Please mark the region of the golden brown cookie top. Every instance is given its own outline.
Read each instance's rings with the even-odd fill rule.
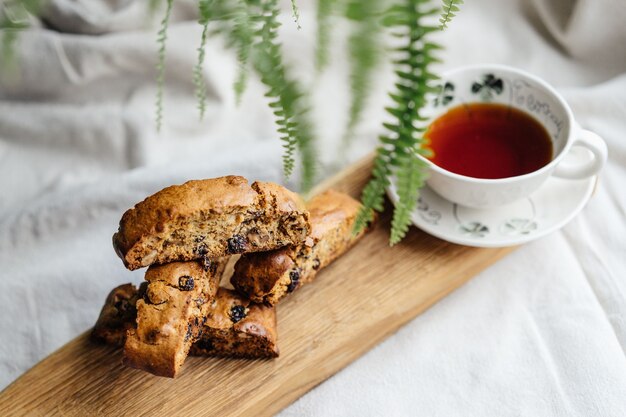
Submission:
[[[117,253],[123,259],[126,252],[145,236],[155,235],[163,231],[167,223],[181,217],[189,216],[200,212],[220,214],[263,210],[272,208],[277,212],[305,211],[305,206],[300,196],[277,184],[265,182],[256,182],[249,186],[247,178],[239,176],[225,176],[217,178],[189,181],[181,185],[170,186],[148,197],[124,213],[120,222],[118,232],[113,235],[113,243]]]
[[[276,204],[275,208],[279,211],[286,212],[290,212],[297,211],[301,212],[306,210],[305,204],[302,198],[297,193],[293,192],[278,184],[269,182],[256,181],[256,182],[252,184],[252,188],[265,199],[265,201],[271,204],[272,202]]]
[[[356,217],[360,209],[361,205],[358,201],[346,194],[338,192],[334,190],[328,190],[310,200],[307,206],[310,214],[311,231],[310,236],[317,240],[323,237],[329,231],[336,229],[339,224],[350,218]]]
[[[192,180],[180,185],[169,186],[148,197],[125,212],[120,222],[119,232],[114,235],[114,245],[124,252],[143,236],[157,232],[163,228],[163,224],[179,216],[201,210],[220,212],[252,205],[257,198],[257,194],[250,186],[245,178],[240,176],[226,176],[217,178],[201,180]]]

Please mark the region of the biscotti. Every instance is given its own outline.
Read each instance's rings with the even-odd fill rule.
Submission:
[[[219,288],[218,294],[209,308],[208,319],[203,326],[200,338],[192,345],[189,354],[195,356],[210,356],[256,358],[270,358],[278,356],[275,307],[250,303],[232,291]],[[92,334],[94,340],[119,347],[124,345],[127,331],[136,327],[136,310],[133,301],[141,297],[141,286],[138,291],[132,284],[124,284],[112,290],[106,301]]]
[[[136,304],[137,300],[142,297],[148,284],[147,282],[143,282],[138,290],[132,283],[121,285],[113,289],[107,297],[98,319],[91,333],[92,339],[100,342],[117,346],[123,346],[126,339],[126,332],[136,327],[136,315],[137,317]]]
[[[304,284],[312,280],[320,269],[327,265],[351,247],[366,231],[362,231],[356,236],[353,232],[354,223],[361,206],[359,202],[345,194],[330,190],[313,198],[307,206],[310,214],[311,232],[304,243],[268,252],[245,254],[237,261],[231,283],[238,292],[248,297],[254,302],[274,305],[282,298]]]
[[[201,338],[191,347],[191,354],[199,356],[220,356],[246,358],[271,358],[279,356],[279,352],[277,344],[276,318],[275,307],[252,303],[231,290],[220,288],[214,302],[209,310],[206,323]]]
[[[143,297],[136,301],[137,326],[128,330],[124,348],[123,364],[161,376],[175,377],[187,357],[191,344],[198,338],[209,307],[214,299],[225,264],[225,260],[217,260],[208,264],[194,261],[188,262],[176,262],[150,267],[146,273],[145,279],[148,284]]]
[[[245,178],[238,176],[227,176],[213,179],[189,181],[181,185],[170,186],[147,198],[124,213],[117,232],[113,237],[113,246],[127,268],[132,270],[155,264],[208,258],[212,259],[234,254],[270,250],[302,242],[309,232],[308,214],[301,197],[277,184],[256,181],[250,186]]]

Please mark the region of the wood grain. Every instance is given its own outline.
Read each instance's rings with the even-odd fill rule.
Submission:
[[[0,393],[0,415],[57,415],[70,416],[119,415],[146,416],[165,415],[266,416],[274,414],[359,357],[437,301],[513,249],[480,249],[449,244],[413,228],[402,243],[392,248],[388,244],[390,211],[388,206],[378,224],[358,245],[319,274],[316,281],[293,294],[278,306],[279,359],[265,361],[235,360],[189,357],[181,376],[174,380],[156,377],[121,365],[121,351],[91,343],[84,333],[42,361]],[[331,187],[358,196],[369,176],[371,161],[369,157],[315,188],[317,192]]]

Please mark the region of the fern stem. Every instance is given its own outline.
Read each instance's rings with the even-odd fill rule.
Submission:
[[[331,29],[330,18],[335,8],[335,4],[337,0],[318,0],[316,17],[317,23],[317,39],[315,53],[315,62],[317,71],[320,72],[327,66],[328,62],[329,48]]]
[[[210,0],[200,0],[198,4],[200,17],[199,22],[202,26],[202,31],[200,43],[198,50],[198,59],[194,67],[193,78],[195,89],[195,94],[198,101],[199,117],[203,121],[206,110],[206,88],[203,71],[205,56],[205,49],[208,33],[208,26],[211,14],[210,13]]]
[[[249,69],[248,61],[252,45],[254,41],[253,24],[249,8],[245,0],[237,0],[237,4],[234,10],[232,20],[234,21],[233,28],[233,35],[236,40],[235,44],[235,48],[237,52],[238,68],[238,74],[234,84],[234,88],[236,99],[236,103],[239,104],[247,85],[247,77]]]
[[[293,17],[298,29],[299,30],[301,29],[300,20],[300,15],[298,7],[296,3],[296,0],[291,0],[291,4]]]
[[[379,9],[380,1],[374,0],[350,0],[347,6],[347,17],[353,21],[354,26],[348,40],[348,47],[350,59],[350,82],[351,100],[347,126],[343,138],[342,145],[343,151],[347,150],[354,135],[354,130],[361,118],[371,87],[371,80],[381,54],[380,35],[381,27],[379,23]]]
[[[158,33],[157,42],[159,46],[157,67],[157,86],[156,109],[156,123],[157,131],[160,131],[162,126],[163,110],[163,95],[165,75],[165,66],[167,31],[168,26],[173,4],[173,0],[167,0],[167,5],[165,14],[161,22],[161,27]]]

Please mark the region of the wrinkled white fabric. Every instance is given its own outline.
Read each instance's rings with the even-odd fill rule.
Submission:
[[[237,66],[218,38],[209,40],[205,68],[208,102],[206,120],[199,122],[191,80],[200,30],[191,1],[176,1],[168,38],[164,128],[159,135],[154,130],[156,31],[144,9],[146,2],[129,0],[50,0],[43,26],[21,36],[19,76],[0,81],[0,388],[7,385],[35,363],[93,325],[107,292],[118,283],[142,281],[142,271],[128,272],[112,251],[110,239],[124,210],[161,187],[191,179],[235,173],[258,179],[281,181],[280,146],[260,83],[252,79],[239,107],[231,90]],[[595,194],[585,210],[563,230],[525,246],[482,273],[401,329],[393,336],[285,409],[281,416],[626,416],[626,138],[626,9],[622,0],[510,0],[468,0],[448,31],[437,35],[445,45],[443,69],[474,63],[501,63],[516,66],[546,79],[564,95],[581,125],[602,135],[609,145],[610,157]],[[343,42],[334,42],[330,69],[316,77],[313,58],[315,9],[301,0],[301,31],[296,30],[286,6],[282,36],[286,58],[312,93],[322,158],[321,177],[372,149],[384,115],[385,91],[393,80],[388,67],[382,67],[356,141],[345,159],[336,158],[348,105],[347,66]],[[341,21],[332,27],[338,39],[347,32]]]

